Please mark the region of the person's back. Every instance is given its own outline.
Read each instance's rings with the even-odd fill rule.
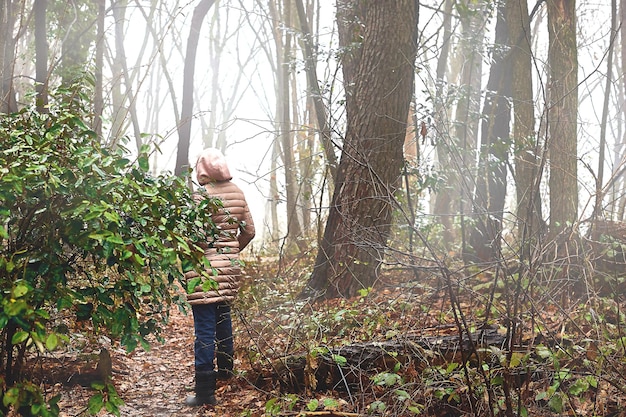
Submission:
[[[244,195],[240,188],[233,182],[225,158],[218,150],[211,148],[203,151],[196,165],[196,179],[210,197],[218,197],[222,201],[223,207],[212,216],[214,222],[221,231],[217,241],[209,245],[205,250],[205,255],[218,274],[212,278],[219,284],[218,290],[206,292],[199,291],[188,295],[188,301],[192,304],[204,304],[219,301],[233,301],[239,287],[241,275],[239,260],[239,252],[245,248],[255,235],[254,223]],[[196,273],[192,272],[185,275],[188,279],[196,277]],[[203,193],[196,193],[196,200],[204,199]]]
[[[224,206],[211,216],[220,232],[215,241],[206,242],[205,255],[214,269],[208,273],[218,284],[216,289],[205,291],[199,286],[187,298],[192,307],[194,318],[195,341],[194,345],[196,381],[196,397],[189,397],[186,402],[190,407],[205,404],[216,404],[215,393],[216,378],[227,378],[232,374],[234,353],[230,304],[234,299],[240,286],[241,272],[239,254],[255,236],[254,224],[243,191],[233,182],[225,158],[219,150],[210,148],[203,151],[196,164],[196,178],[206,193],[196,193],[196,200],[200,201],[207,195],[219,198]],[[185,274],[187,279],[198,277],[198,273],[192,271]],[[216,375],[213,360],[217,357],[218,372]]]

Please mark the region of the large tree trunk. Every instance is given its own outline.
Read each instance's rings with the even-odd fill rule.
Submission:
[[[548,111],[550,171],[549,185],[550,189],[550,236],[555,237],[575,223],[578,217],[577,166],[577,147],[578,71],[575,0],[552,0],[547,2],[548,8],[550,87],[549,93],[550,107]]]
[[[529,14],[526,2],[517,0],[507,0],[506,9],[506,17],[509,27],[509,39],[511,43],[511,55],[512,101],[514,110],[513,137],[515,152],[515,172],[517,203],[518,232],[525,257],[530,254],[531,243],[539,232],[542,219],[538,181],[540,175],[537,140],[534,111],[532,81],[532,61]]]
[[[393,195],[398,185],[404,160],[402,152],[410,103],[413,92],[414,68],[416,49],[418,5],[416,0],[384,0],[374,1],[342,0],[337,2],[337,14],[340,47],[344,49],[342,61],[346,99],[347,129],[328,219],[312,274],[303,296],[348,297],[355,296],[360,289],[371,287],[375,283],[386,248],[391,226]]]
[[[497,259],[500,249],[500,238],[506,193],[507,166],[510,144],[510,106],[509,102],[511,85],[510,69],[510,60],[508,54],[495,49],[491,58],[492,63],[483,110],[481,137],[480,155],[475,196],[473,202],[473,211],[476,223],[470,234],[470,244],[473,250],[473,254],[479,261],[489,261]],[[508,45],[508,29],[505,17],[505,0],[500,0],[498,4],[495,40],[495,45]]]
[[[189,152],[191,129],[191,124],[193,113],[194,75],[195,71],[196,57],[201,27],[205,17],[216,0],[200,0],[193,13],[186,51],[183,74],[183,93],[181,114],[181,118],[178,128],[178,133],[179,139],[178,143],[176,163],[174,173],[178,176],[185,174],[190,167],[189,162]]]

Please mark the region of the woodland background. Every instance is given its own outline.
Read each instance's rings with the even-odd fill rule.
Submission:
[[[174,351],[190,346],[188,336],[171,336],[190,319],[169,308],[184,304],[178,262],[201,263],[191,242],[211,234],[198,225],[212,222],[185,205],[194,180],[186,176],[203,147],[222,148],[251,205],[259,235],[246,255],[248,283],[238,302],[238,379],[218,391],[227,405],[217,410],[195,410],[202,415],[308,415],[617,415],[624,412],[624,328],[626,107],[624,1],[516,0],[367,1],[363,0],[174,1],[90,1],[10,0],[0,3],[0,112],[2,116],[1,226],[2,352],[2,413],[33,415],[79,414],[176,415],[176,406],[159,411],[152,400],[133,397],[136,387],[123,382],[143,374],[141,368],[121,370],[151,345],[180,341]],[[61,384],[91,366],[97,378],[81,405],[66,403],[80,388]],[[189,368],[180,376],[155,347],[145,363],[189,386]],[[112,356],[116,373],[103,373],[95,358],[104,346]],[[55,363],[72,375],[56,376]],[[252,401],[241,405],[241,389]]]

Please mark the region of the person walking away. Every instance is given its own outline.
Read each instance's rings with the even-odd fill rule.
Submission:
[[[189,396],[186,400],[187,406],[196,406],[217,403],[215,396],[216,379],[227,379],[232,375],[234,351],[230,305],[236,296],[240,285],[241,273],[239,254],[256,235],[253,220],[243,192],[232,180],[224,155],[218,149],[210,148],[204,150],[198,158],[195,169],[197,181],[210,197],[219,197],[224,205],[212,217],[216,226],[221,230],[215,242],[206,242],[205,255],[214,270],[208,272],[217,284],[217,289],[204,291],[198,286],[194,292],[187,295],[187,299],[191,306],[194,320],[195,388],[195,396]],[[199,277],[195,270],[184,273],[187,280]],[[207,197],[202,193],[196,193],[194,197],[198,202]],[[214,367],[214,357],[217,357],[217,373]]]

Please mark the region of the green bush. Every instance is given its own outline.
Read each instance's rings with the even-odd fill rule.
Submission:
[[[12,408],[20,408],[33,415],[58,415],[57,398],[45,400],[37,385],[25,380],[22,367],[29,353],[52,351],[69,340],[61,320],[88,320],[96,332],[106,333],[131,351],[139,345],[148,347],[146,336],[153,334],[157,336],[173,302],[184,304],[184,297],[172,289],[178,280],[182,284],[181,266],[202,271],[206,266],[201,248],[194,242],[204,242],[217,232],[209,214],[221,202],[210,198],[196,207],[184,179],[166,175],[154,176],[149,175],[148,149],[144,148],[133,160],[121,148],[114,151],[103,148],[84,120],[80,96],[64,97],[44,115],[28,108],[12,115],[0,115],[0,324],[0,416]],[[108,408],[116,409],[115,404],[102,404]]]

